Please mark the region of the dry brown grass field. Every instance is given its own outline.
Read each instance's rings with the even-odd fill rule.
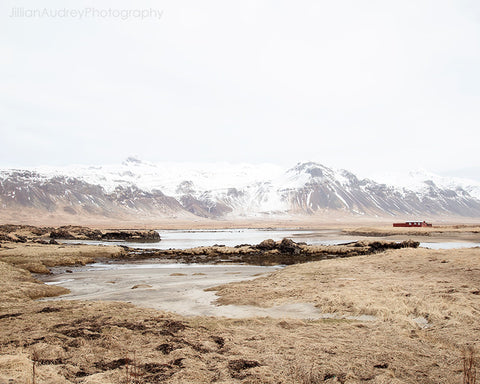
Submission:
[[[398,238],[402,239],[406,237],[413,239],[422,239],[435,242],[436,241],[477,241],[480,237],[480,226],[475,224],[465,225],[466,224],[459,224],[455,225],[435,225],[431,227],[416,228],[392,227],[391,225],[377,226],[350,227],[343,229],[343,234],[367,237],[390,238],[394,239]]]
[[[283,303],[300,302],[313,303],[325,313],[335,314],[334,318],[321,320],[301,320],[262,318],[232,319],[209,317],[186,317],[118,302],[38,301],[39,297],[63,294],[65,289],[40,283],[31,273],[56,265],[84,264],[98,257],[119,257],[120,249],[116,247],[96,247],[2,243],[0,249],[0,383],[109,383],[360,383],[462,383],[464,379],[463,353],[467,348],[480,348],[480,249],[443,250],[409,249],[390,250],[372,255],[319,261],[294,265],[248,282],[232,283],[216,288],[219,304],[270,306]],[[343,318],[350,315],[370,315],[362,321]]]

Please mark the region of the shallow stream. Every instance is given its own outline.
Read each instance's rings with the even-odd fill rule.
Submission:
[[[184,249],[202,246],[224,245],[233,247],[242,244],[257,244],[266,239],[281,240],[286,237],[298,242],[304,242],[314,245],[334,245],[343,244],[369,238],[357,236],[347,235],[336,229],[310,230],[286,229],[223,229],[219,230],[158,230],[161,237],[161,241],[156,243],[147,243],[116,241],[65,240],[61,240],[61,242],[68,243],[80,243],[96,245],[122,245],[134,248],[149,249]],[[422,242],[420,246],[436,249],[445,249],[460,248],[480,246],[480,242]]]
[[[125,263],[113,262],[92,264],[85,267],[68,268],[57,267],[52,270],[53,274],[40,279],[49,284],[58,284],[69,289],[70,294],[48,300],[72,299],[127,301],[140,306],[175,312],[184,315],[244,317],[266,316],[280,318],[318,319],[323,318],[345,318],[366,321],[375,319],[367,316],[357,318],[321,313],[312,303],[294,303],[270,308],[230,305],[220,306],[214,305],[217,298],[214,291],[205,291],[205,289],[231,282],[253,279],[263,274],[270,273],[282,268],[281,266],[268,267],[247,265],[223,265],[167,264],[154,260],[145,260]],[[67,243],[114,244],[146,249],[166,249],[173,248],[182,249],[203,246],[221,245],[232,246],[243,244],[257,244],[266,239],[280,240],[285,237],[290,238],[297,242],[304,242],[311,244],[334,245],[360,240],[351,236],[345,236],[338,230],[305,231],[293,230],[231,229],[227,230],[159,230],[162,240],[157,243],[143,243],[88,241],[63,241]],[[421,246],[437,249],[449,249],[480,246],[480,243],[466,242],[424,242]]]

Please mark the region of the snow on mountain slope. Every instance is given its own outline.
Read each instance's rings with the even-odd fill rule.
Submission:
[[[83,212],[106,215],[125,214],[172,215],[191,214],[202,217],[248,217],[295,214],[305,215],[335,212],[347,215],[387,216],[406,215],[452,215],[480,217],[480,184],[470,181],[442,177],[422,171],[413,172],[406,176],[384,175],[381,183],[368,179],[359,179],[352,173],[345,170],[337,170],[312,162],[300,163],[286,170],[279,166],[270,164],[253,165],[249,164],[150,163],[131,157],[121,164],[97,166],[39,167],[29,170],[0,170],[0,201],[4,207],[14,207],[17,202],[21,207],[33,206],[52,211],[56,209],[74,213]]]
[[[269,212],[285,212],[288,208],[277,196],[271,180],[282,178],[283,169],[277,165],[267,164],[256,165],[248,164],[206,163],[150,163],[131,157],[121,164],[98,166],[39,167],[33,170],[47,178],[57,177],[67,175],[94,185],[101,185],[107,193],[113,193],[118,188],[130,188],[134,187],[148,192],[161,191],[166,195],[174,197],[191,212],[201,216],[220,215],[234,211],[239,215],[249,215],[264,211]]]
[[[245,164],[211,163],[151,163],[130,157],[121,164],[117,165],[92,166],[38,167],[33,170],[39,173],[51,177],[67,174],[93,184],[103,185],[107,192],[111,192],[118,186],[128,186],[135,185],[144,190],[151,191],[157,189],[161,190],[168,195],[174,196],[182,182],[192,182],[197,190],[209,191],[233,187],[244,187],[259,181],[268,180],[281,174],[283,169],[279,166],[268,164],[257,165]]]
[[[389,185],[394,185],[398,188],[413,191],[417,193],[427,193],[432,182],[439,188],[453,190],[460,190],[462,189],[467,192],[473,197],[480,199],[480,182],[463,178],[440,176],[422,169],[418,169],[405,173],[397,173],[379,174],[375,176],[375,180],[376,180]]]

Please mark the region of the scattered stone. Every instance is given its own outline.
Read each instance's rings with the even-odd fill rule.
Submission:
[[[152,286],[147,284],[139,284],[132,286],[131,290],[132,289],[145,288],[152,288]]]

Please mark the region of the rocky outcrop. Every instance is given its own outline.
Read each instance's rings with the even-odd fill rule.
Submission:
[[[145,242],[159,242],[161,239],[159,233],[153,230],[127,230],[103,231],[96,229],[91,229],[87,227],[77,226],[62,226],[51,231],[50,236],[51,239],[81,240],[114,241]]]
[[[146,250],[130,249],[125,247],[126,253],[124,257],[128,259],[159,259],[182,263],[210,263],[214,264],[221,263],[245,263],[255,265],[287,265],[336,258],[340,258],[371,254],[384,251],[388,249],[396,249],[409,247],[417,248],[420,244],[411,240],[398,243],[377,241],[373,242],[354,242],[349,244],[328,246],[308,245],[304,243],[297,243],[290,239],[286,239],[276,242],[270,239],[263,241],[257,245],[244,245],[233,247],[218,246],[204,247],[198,247],[190,249]]]
[[[287,238],[285,238],[279,243],[277,248],[281,253],[292,254],[300,254],[302,250],[300,246],[292,240]]]
[[[133,242],[160,242],[161,238],[158,232],[153,230],[135,231],[128,231],[122,230],[124,231],[119,231],[107,232],[102,234],[102,240],[117,240]]]
[[[272,250],[276,248],[277,244],[273,239],[267,239],[258,244],[256,247],[261,250]]]
[[[22,231],[27,232],[29,232],[34,235],[39,236],[45,235],[49,233],[53,228],[49,227],[38,227],[30,225],[22,225],[6,224],[2,224],[4,225],[0,225],[0,233],[9,233]]]
[[[102,233],[100,230],[79,226],[62,226],[51,231],[50,236],[51,239],[79,240],[102,240]]]
[[[53,228],[47,227],[37,227],[29,225],[21,225],[5,224],[0,226],[0,242],[12,242],[17,243],[36,242],[40,242],[45,241],[44,239]]]
[[[55,239],[74,240],[118,241],[139,242],[159,242],[161,238],[158,232],[154,230],[104,230],[94,229],[82,226],[62,226],[57,228],[45,227],[38,227],[26,225],[16,225],[6,224],[0,226],[0,242],[32,243],[45,244],[58,244]]]

